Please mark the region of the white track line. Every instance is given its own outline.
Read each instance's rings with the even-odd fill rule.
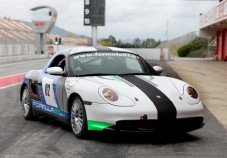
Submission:
[[[21,82],[18,83],[9,85],[4,87],[0,87],[0,90],[8,88],[21,84]]]
[[[22,62],[13,63],[9,64],[4,64],[0,65],[0,67],[4,67],[8,66],[22,64],[26,63],[30,63],[34,62],[32,63],[41,61],[50,60],[48,59],[42,59],[40,60],[33,60]]]

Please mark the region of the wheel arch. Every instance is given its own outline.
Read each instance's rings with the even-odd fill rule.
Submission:
[[[77,93],[72,93],[69,97],[67,105],[68,110],[69,114],[71,110],[71,107],[73,100],[75,97],[79,97],[82,101],[83,103],[83,100],[81,96]]]
[[[20,102],[22,99],[22,94],[25,87],[27,87],[29,86],[25,83],[24,82],[21,86],[20,91]]]

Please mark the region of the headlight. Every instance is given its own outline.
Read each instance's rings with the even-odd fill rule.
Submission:
[[[187,91],[189,95],[190,96],[195,99],[199,98],[198,97],[198,93],[197,92],[193,87],[189,86],[188,88],[187,86]]]
[[[112,90],[108,88],[104,88],[102,92],[104,97],[108,100],[114,102],[118,100],[118,95]]]

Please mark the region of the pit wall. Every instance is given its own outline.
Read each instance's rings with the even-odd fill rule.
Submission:
[[[50,58],[50,54],[48,54],[48,46],[45,50],[44,54],[36,54],[36,50],[34,45],[10,45],[4,46],[6,45],[0,45],[0,64],[8,63],[12,62],[23,61],[38,59],[45,59]],[[127,49],[132,51],[141,56],[145,59],[148,60],[171,60],[170,53],[169,55],[168,49],[159,49],[161,48],[156,49],[152,49],[134,48],[127,48]],[[57,48],[56,46],[52,46],[54,47],[54,51],[52,52],[56,52],[58,50],[60,50],[68,48],[72,48],[72,46],[61,46],[61,45]]]
[[[132,51],[141,56],[145,59],[148,60],[165,60],[163,61],[171,60],[171,57],[168,51],[168,49],[161,49],[163,48],[159,49],[161,48],[155,49],[151,49],[135,48],[127,48],[127,49]]]

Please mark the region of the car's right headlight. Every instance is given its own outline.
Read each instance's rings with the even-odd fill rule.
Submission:
[[[100,87],[98,91],[99,91],[99,93],[100,97],[108,103],[115,106],[124,107],[130,107],[135,105],[135,102],[127,96],[119,93],[119,92],[116,91],[111,88],[107,87]]]
[[[118,100],[118,96],[116,92],[115,92],[109,88],[104,88],[102,91],[104,97],[108,100],[112,102],[114,102]]]

